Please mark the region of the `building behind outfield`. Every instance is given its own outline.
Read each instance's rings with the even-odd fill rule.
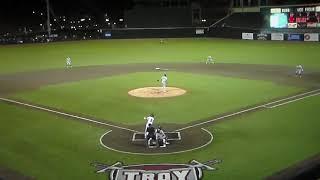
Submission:
[[[302,1],[311,3],[306,4],[292,4],[281,1],[283,5],[274,5],[279,3],[278,1],[266,0],[217,0],[213,5],[211,1],[203,1],[203,3],[198,3],[188,0],[135,0],[135,6],[125,12],[121,23],[107,27],[100,26],[91,28],[72,30],[65,29],[61,30],[53,31],[50,40],[54,41],[65,40],[107,39],[136,38],[172,38],[195,37],[210,37],[255,40],[276,40],[280,41],[284,40],[295,41],[319,41],[320,25],[320,3],[312,3],[313,0]],[[22,34],[12,37],[13,42],[34,42],[37,38],[42,40],[47,39],[46,32],[40,32],[40,34]],[[0,38],[0,43],[7,43],[2,39]]]

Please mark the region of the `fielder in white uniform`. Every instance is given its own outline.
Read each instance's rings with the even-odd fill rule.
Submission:
[[[163,92],[166,92],[166,89],[168,78],[166,74],[165,74],[161,77],[161,81],[162,87]]]
[[[148,116],[143,118],[146,120],[145,131],[145,138],[147,135],[147,129],[149,126],[150,123],[152,125],[155,119],[153,114],[151,114]]]
[[[301,78],[302,75],[304,70],[303,69],[302,65],[297,65],[296,68],[296,76],[299,76]]]
[[[67,57],[66,60],[66,68],[71,68],[72,66],[72,62],[70,57]]]
[[[213,58],[210,56],[208,56],[206,62],[206,64],[214,64]]]

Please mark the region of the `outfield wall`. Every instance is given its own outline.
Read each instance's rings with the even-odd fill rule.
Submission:
[[[208,28],[200,27],[177,27],[173,28],[137,28],[117,29],[105,30],[102,35],[102,38],[109,39],[119,39],[144,38],[174,38],[195,37],[205,37],[206,35],[206,29]]]
[[[206,37],[227,38],[235,39],[254,40],[265,40],[286,41],[308,41],[319,42],[320,38],[320,30],[318,30],[312,29],[314,30],[306,29],[295,30],[285,29],[281,30],[267,29],[257,29],[245,28],[225,27],[217,27],[219,28],[214,28],[210,29],[210,31],[206,33]]]
[[[288,33],[290,34],[284,33],[264,33],[262,32],[258,33],[242,32],[242,36],[241,39],[246,40],[263,40],[282,41],[300,41],[315,42],[319,42],[320,36],[320,34],[318,33]]]

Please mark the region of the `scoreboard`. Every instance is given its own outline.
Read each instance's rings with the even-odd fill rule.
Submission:
[[[320,6],[310,6],[306,7],[299,7],[277,8],[270,8],[268,14],[269,12],[269,23],[271,28],[320,28]]]

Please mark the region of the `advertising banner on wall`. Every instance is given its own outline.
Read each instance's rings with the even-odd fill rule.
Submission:
[[[302,34],[288,34],[288,36],[287,40],[292,41],[302,41],[303,39],[303,38]]]
[[[253,40],[254,38],[253,37],[253,33],[242,33],[242,39],[249,40]]]
[[[319,34],[315,33],[305,33],[304,36],[304,41],[319,41]]]
[[[282,33],[271,33],[271,40],[276,40],[283,41],[284,39],[284,34]]]
[[[257,35],[257,40],[268,40],[268,34],[262,33],[258,34]]]
[[[104,37],[109,38],[113,37],[112,36],[111,32],[105,32],[104,35]]]
[[[318,23],[312,22],[308,22],[307,25],[308,28],[316,28]]]
[[[204,29],[196,29],[196,32],[194,32],[198,35],[204,34],[204,32],[205,34]]]
[[[288,23],[288,28],[297,28],[297,23]]]

